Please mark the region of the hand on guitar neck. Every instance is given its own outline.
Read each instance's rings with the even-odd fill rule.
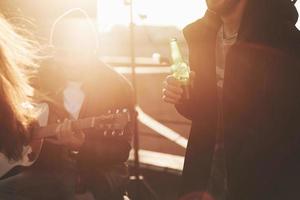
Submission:
[[[72,121],[68,119],[65,119],[64,122],[58,125],[55,131],[56,134],[56,138],[46,139],[48,141],[52,143],[67,146],[73,150],[79,150],[79,149],[82,145],[83,144],[85,139],[85,135],[82,130],[75,133],[74,132],[71,125],[72,123]]]

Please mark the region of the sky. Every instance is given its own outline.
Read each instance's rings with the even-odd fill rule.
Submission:
[[[177,27],[182,28],[189,23],[196,20],[204,15],[206,9],[206,5],[205,0],[132,0],[134,3],[134,20],[136,24],[141,25],[143,24],[148,25],[152,25],[167,26],[172,25]],[[125,0],[99,0],[99,6],[98,19],[100,31],[107,31],[113,26],[117,24],[126,25],[129,23],[129,7],[124,4]],[[300,1],[298,1],[296,5],[300,14]],[[297,26],[300,30],[300,21],[298,21]]]

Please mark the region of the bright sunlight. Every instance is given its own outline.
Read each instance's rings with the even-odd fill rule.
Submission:
[[[168,26],[172,25],[181,28],[193,21],[203,16],[205,12],[206,8],[205,0],[133,0],[134,4],[134,17],[135,23],[139,25],[143,24],[148,25],[164,26]],[[99,6],[98,19],[100,31],[105,31],[109,30],[112,26],[117,25],[127,25],[129,22],[129,7],[125,5],[125,0],[99,0],[98,5]],[[296,6],[300,12],[300,1],[298,1]],[[296,27],[300,28],[300,22],[299,20]]]

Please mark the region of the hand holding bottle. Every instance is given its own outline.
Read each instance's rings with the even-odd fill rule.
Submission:
[[[170,76],[167,76],[163,84],[163,88],[162,93],[163,93],[162,98],[165,102],[173,104],[178,104],[184,97],[184,89],[182,83],[182,82],[177,79],[172,75],[168,75]],[[189,83],[188,87],[191,88],[193,84],[194,76],[195,78],[195,74],[192,70],[189,75],[190,77]]]
[[[162,97],[165,102],[173,104],[178,104],[181,100],[190,98],[190,90],[193,83],[193,79],[195,75],[195,73],[190,71],[189,65],[184,60],[181,52],[176,38],[172,38],[170,42],[171,57],[173,62],[171,69],[172,75],[167,76],[167,77],[164,82],[163,91],[163,97]]]

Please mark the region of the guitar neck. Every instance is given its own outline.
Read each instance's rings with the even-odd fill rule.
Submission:
[[[101,130],[105,131],[105,133],[108,131],[112,131],[113,136],[116,130],[117,131],[122,131],[127,125],[130,120],[129,112],[125,110],[125,111],[119,113],[113,114],[104,115],[96,117],[92,117],[71,121],[71,127],[72,131],[78,131],[87,129],[92,128],[96,128],[97,130]],[[39,139],[47,137],[56,136],[57,134],[57,129],[60,124],[51,124],[45,127],[40,127],[35,130],[33,134],[33,139]]]
[[[45,127],[40,127],[35,130],[33,135],[33,139],[39,139],[47,137],[55,136],[57,133],[56,129],[58,128],[59,124],[52,124]],[[84,130],[89,128],[94,127],[95,120],[98,119],[95,117],[90,117],[92,118],[87,118],[81,119],[74,121],[71,122],[71,126],[73,131],[77,131]]]

